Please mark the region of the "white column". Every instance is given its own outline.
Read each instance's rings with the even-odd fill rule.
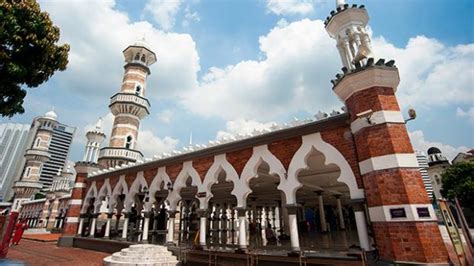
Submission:
[[[292,213],[294,214],[289,214],[289,220],[290,234],[291,246],[292,250],[297,251],[301,250],[300,249],[299,243],[298,226],[297,221],[297,217],[296,213]]]
[[[327,225],[325,215],[324,206],[323,197],[321,193],[318,194],[319,212],[320,216],[321,230],[323,232],[327,232]]]
[[[174,231],[175,221],[175,217],[173,216],[168,219],[168,228],[167,239],[167,243],[174,243]]]
[[[349,67],[351,69],[355,68],[352,65],[353,56],[352,53],[349,42],[346,38],[344,41],[344,46],[346,54],[347,60],[350,62]]]
[[[289,222],[289,217],[287,208],[284,206],[287,204],[286,201],[286,195],[282,192],[281,191],[281,195],[282,205],[281,203],[282,208],[281,209],[284,228],[282,228],[285,234],[288,235],[290,231]]]
[[[339,196],[336,198],[337,206],[337,210],[339,218],[340,225],[340,229],[343,230],[345,229],[345,225],[343,213],[342,208],[341,200]]]
[[[127,239],[128,227],[129,220],[128,213],[124,214],[124,219],[122,235],[122,239],[126,240]]]
[[[87,161],[88,155],[90,150],[89,143],[87,143],[83,159],[83,161]]]
[[[143,225],[143,230],[142,239],[143,241],[147,241],[148,240],[149,224],[149,213],[145,213],[145,215]]]
[[[77,235],[81,235],[82,233],[83,228],[84,218],[79,218],[79,223],[78,228]]]
[[[107,214],[107,219],[106,226],[105,230],[104,237],[109,237],[110,233],[111,220],[112,216],[111,214]]]
[[[206,214],[205,210],[201,210],[200,217],[200,225],[199,238],[199,242],[202,247],[206,246],[206,229],[207,221]]]
[[[239,230],[239,245],[240,249],[246,249],[247,247],[247,242],[246,221],[247,219],[245,213],[245,209],[240,209],[238,210]]]
[[[362,210],[358,210],[354,212],[355,216],[356,225],[361,249],[367,251],[371,250],[370,245],[369,239],[367,231],[367,227],[365,215],[363,209]]]
[[[97,218],[95,216],[92,220],[90,231],[90,237],[94,237],[95,233],[95,230]]]

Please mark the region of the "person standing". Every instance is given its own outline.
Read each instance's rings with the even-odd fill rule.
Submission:
[[[28,226],[25,219],[22,220],[16,224],[15,228],[15,232],[12,241],[12,245],[18,245],[18,244],[22,237],[25,230],[28,229]]]

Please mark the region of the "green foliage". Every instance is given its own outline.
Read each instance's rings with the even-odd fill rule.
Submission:
[[[36,87],[46,81],[58,70],[62,71],[65,70],[68,62],[68,53],[70,48],[68,44],[56,45],[59,39],[60,33],[59,28],[54,26],[46,12],[41,12],[39,4],[34,0],[0,0],[0,115],[10,117],[17,113],[24,113],[23,100],[26,95],[26,91],[20,86]]]
[[[34,200],[46,198],[45,194],[44,194],[40,192],[38,194],[37,192],[34,196]]]
[[[442,175],[442,180],[443,186],[441,192],[442,196],[449,199],[454,199],[456,196],[461,202],[464,207],[473,208],[474,204],[474,163],[470,162],[461,162],[456,164],[451,165]]]

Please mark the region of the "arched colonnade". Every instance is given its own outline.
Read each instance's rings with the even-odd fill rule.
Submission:
[[[101,215],[106,215],[106,223],[102,225],[100,235],[104,237],[115,237],[131,241],[149,241],[150,231],[161,231],[166,233],[166,243],[176,243],[175,231],[188,233],[194,232],[195,242],[204,247],[210,243],[235,245],[242,249],[247,249],[253,238],[248,234],[257,227],[265,236],[259,240],[271,241],[271,237],[282,239],[289,236],[291,249],[296,251],[300,250],[300,233],[303,229],[310,232],[316,223],[321,233],[325,233],[332,228],[326,216],[328,205],[323,202],[323,197],[333,204],[338,230],[347,227],[341,201],[345,197],[345,202],[364,202],[364,192],[357,184],[356,178],[349,163],[335,147],[324,141],[320,133],[303,136],[301,145],[294,154],[287,168],[269,149],[267,145],[256,146],[252,148],[252,154],[239,174],[235,167],[227,160],[226,154],[215,155],[212,164],[204,175],[200,175],[193,165],[193,161],[185,161],[178,175],[172,181],[165,166],[158,168],[153,178],[147,181],[143,171],[137,173],[132,183],[128,184],[124,174],[112,182],[108,177],[99,185],[97,180],[90,183],[82,205],[78,234],[96,236],[97,218]],[[367,232],[366,215],[363,208],[353,208],[354,220],[360,248],[370,250],[370,242]],[[317,224],[311,216],[319,216]],[[179,242],[184,235],[179,234]],[[121,226],[121,233],[117,230]]]

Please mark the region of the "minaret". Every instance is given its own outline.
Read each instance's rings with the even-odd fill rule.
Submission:
[[[368,14],[363,4],[362,6],[353,5],[351,7],[342,0],[337,0],[336,3],[337,8],[336,11],[331,11],[331,15],[325,20],[326,29],[330,36],[337,41],[337,46],[345,71],[352,71],[356,69],[356,65],[361,63],[361,60],[372,57],[371,45],[370,38],[366,31],[366,27],[369,19]]]
[[[380,260],[387,264],[396,264],[400,262],[411,264],[447,263],[448,256],[438,227],[436,215],[426,192],[419,168],[398,103],[395,93],[400,80],[398,70],[393,60],[386,62],[383,58],[374,62],[373,54],[370,47],[370,39],[365,29],[369,19],[365,6],[349,5],[342,0],[336,0],[336,8],[325,21],[326,29],[330,36],[336,40],[343,66],[341,74],[336,74],[336,79],[332,80],[333,90],[345,104],[349,114],[350,125],[357,152],[358,165],[362,181],[359,185],[365,190],[365,199],[359,199],[359,204],[354,201],[354,214],[357,226],[361,249],[368,251],[372,249],[371,241],[365,232],[367,231],[365,211],[367,208],[373,231],[373,236],[378,249]]]
[[[83,159],[84,163],[85,162],[97,163],[99,156],[100,147],[106,136],[102,130],[102,121],[103,120],[99,119],[96,124],[94,128],[88,131],[86,134],[87,141],[85,153]]]
[[[141,152],[136,149],[140,121],[149,114],[150,103],[144,95],[147,89],[146,80],[150,72],[149,66],[156,62],[156,55],[148,46],[144,41],[140,41],[126,48],[123,52],[125,58],[124,75],[120,92],[111,97],[109,108],[115,117],[108,147],[101,149],[99,160],[99,164],[103,167],[113,167],[128,162],[134,162],[142,158]]]
[[[21,207],[21,203],[29,199],[34,195],[39,192],[42,187],[40,180],[40,176],[42,167],[45,162],[48,161],[51,156],[48,151],[54,128],[57,126],[57,116],[54,111],[49,111],[44,116],[36,118],[33,122],[31,131],[34,134],[30,140],[31,145],[29,149],[26,150],[24,155],[26,160],[24,169],[19,181],[15,182],[13,189],[15,193],[14,203],[12,209],[14,211],[19,211]]]

